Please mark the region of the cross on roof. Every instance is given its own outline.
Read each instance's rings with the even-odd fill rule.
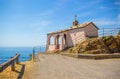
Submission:
[[[77,15],[74,16],[75,20],[76,20]]]

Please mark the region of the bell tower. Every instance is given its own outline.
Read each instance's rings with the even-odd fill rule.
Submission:
[[[77,20],[76,19],[77,16],[75,15],[74,17],[73,26],[75,26],[79,24]]]

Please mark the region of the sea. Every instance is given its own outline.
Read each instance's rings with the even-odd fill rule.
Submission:
[[[20,54],[20,59],[19,57],[20,62],[28,61],[30,58],[30,54],[34,53],[33,52],[33,49],[35,53],[41,52],[45,52],[45,47],[44,46],[40,46],[38,47],[0,47],[0,64],[1,64],[9,60],[9,59],[17,54]]]

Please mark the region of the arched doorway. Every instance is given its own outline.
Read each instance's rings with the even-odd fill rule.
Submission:
[[[67,43],[66,40],[66,34],[63,34],[64,41],[64,45],[68,44]]]
[[[56,49],[59,49],[60,43],[60,35],[56,35]]]
[[[54,36],[51,36],[50,39],[50,45],[53,45],[54,43]]]

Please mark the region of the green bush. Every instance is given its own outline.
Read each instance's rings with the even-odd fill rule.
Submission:
[[[119,31],[117,35],[120,35],[120,31]]]
[[[108,40],[112,37],[110,36],[107,36],[103,37],[103,40]]]

